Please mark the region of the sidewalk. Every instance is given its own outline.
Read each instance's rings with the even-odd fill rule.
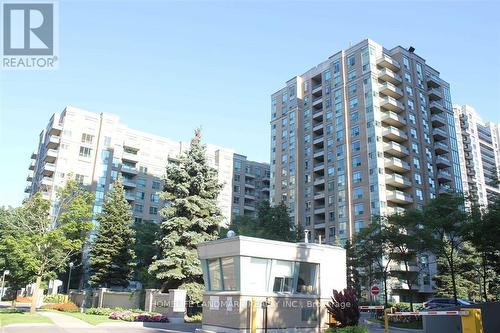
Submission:
[[[37,312],[41,315],[50,318],[57,327],[64,328],[79,328],[92,329],[96,327],[94,326],[74,317],[55,312],[47,311]]]

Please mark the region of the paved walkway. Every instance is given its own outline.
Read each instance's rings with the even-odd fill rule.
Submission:
[[[55,312],[46,311],[37,312],[41,315],[47,317],[51,319],[55,325],[61,328],[92,328],[96,327],[92,325],[74,317]]]

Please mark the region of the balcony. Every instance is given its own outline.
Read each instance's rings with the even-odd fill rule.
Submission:
[[[464,159],[472,160],[473,158],[473,156],[471,152],[465,152],[464,157],[466,158]]]
[[[387,127],[385,127],[383,133],[383,137],[384,137],[392,141],[401,142],[408,140],[408,136],[402,131],[395,127],[391,126]]]
[[[397,113],[391,111],[387,111],[382,114],[382,122],[392,126],[398,127],[402,127],[406,126],[407,123],[405,119],[397,114]]]
[[[132,179],[130,179],[123,177],[122,180],[123,186],[126,188],[136,188],[137,185],[136,184]]]
[[[261,190],[262,192],[266,192],[269,193],[270,192],[270,188],[268,187],[262,187]]]
[[[387,211],[389,215],[398,214],[403,214],[406,210],[406,209],[402,207],[395,206],[393,207],[387,207]]]
[[[31,182],[33,179],[33,172],[28,172],[26,180],[29,182]]]
[[[254,200],[256,199],[255,194],[256,193],[250,192],[245,192],[244,197],[246,199],[250,200]]]
[[[316,158],[325,156],[324,155],[324,150],[322,149],[320,150],[318,150],[314,151],[313,157]]]
[[[438,168],[444,168],[451,167],[451,163],[450,160],[442,156],[437,156],[435,160],[436,164]]]
[[[139,157],[137,153],[133,154],[135,153],[126,152],[124,151],[122,156],[122,160],[125,161],[131,162],[132,163],[136,163],[139,161]]]
[[[322,121],[323,117],[323,109],[317,109],[319,110],[314,110],[312,118],[315,120],[320,121]]]
[[[407,188],[412,186],[410,179],[399,174],[395,173],[392,173],[394,174],[386,175],[386,184],[394,187],[401,188]]]
[[[312,95],[314,96],[318,96],[322,94],[322,86],[323,85],[319,84],[315,86],[314,86],[312,90]]]
[[[62,125],[60,124],[55,124],[53,123],[49,129],[48,132],[49,135],[60,135],[62,131]]]
[[[409,154],[409,149],[395,142],[391,141],[392,142],[386,143],[384,145],[384,152],[394,156],[401,157],[408,156]]]
[[[403,90],[389,82],[385,82],[385,83],[379,85],[379,91],[383,94],[397,99],[403,97]]]
[[[447,144],[441,141],[437,141],[439,142],[435,142],[434,145],[435,153],[439,155],[440,155],[444,154],[449,153],[449,148]]]
[[[441,86],[441,80],[437,76],[430,74],[427,78],[427,83],[428,87],[430,87],[437,88]]]
[[[435,88],[432,88],[428,90],[428,94],[429,98],[430,101],[434,101],[441,100],[442,98],[442,94],[440,90]]]
[[[319,163],[315,163],[313,169],[313,171],[317,172],[316,171],[324,170],[324,162],[317,162]]]
[[[56,168],[56,165],[52,163],[45,163],[43,167],[43,171],[42,171],[44,176],[53,176],[54,173]]]
[[[34,160],[32,160],[29,165],[29,169],[28,167],[29,170],[33,170],[35,169],[36,161]]]
[[[125,197],[127,201],[135,201],[135,196],[134,192],[130,191],[125,191]]]
[[[60,141],[60,137],[56,136],[49,136],[47,142],[47,148],[52,149],[56,149],[59,147]]]
[[[451,173],[443,170],[439,170],[437,173],[437,178],[439,182],[451,182],[452,178],[452,177]]]
[[[58,152],[57,150],[49,149],[46,152],[45,157],[45,161],[49,163],[53,163],[55,162],[57,158]]]
[[[464,151],[469,152],[473,151],[472,150],[472,148],[470,144],[464,144]]]
[[[314,107],[318,105],[321,105],[323,101],[322,98],[322,96],[318,96],[320,97],[313,98],[312,105]]]
[[[468,168],[467,171],[467,175],[470,176],[475,176],[476,174],[475,170],[470,168]]]
[[[316,145],[321,144],[322,147],[324,141],[324,137],[323,135],[319,135],[315,137],[314,137],[313,141],[313,145]]]
[[[314,214],[324,214],[325,212],[325,206],[323,205],[318,205],[314,207]]]
[[[450,194],[451,190],[451,186],[447,185],[442,185],[438,187],[438,193],[441,194]]]
[[[244,210],[250,211],[254,212],[255,211],[255,207],[247,205],[246,203],[244,206]]]
[[[402,77],[391,70],[387,68],[383,68],[385,69],[380,70],[378,76],[380,80],[389,82],[396,85],[401,83],[402,81]]]
[[[431,119],[431,120],[433,127],[441,127],[446,125],[446,121],[445,117],[442,116],[438,114],[432,114]]]
[[[25,193],[31,193],[31,185],[27,185],[24,190]]]
[[[413,203],[413,199],[411,195],[409,195],[402,191],[397,190],[393,190],[391,191],[387,191],[387,201],[399,204],[409,204]]]
[[[316,177],[315,176],[313,185],[320,185],[325,183],[325,181],[324,176],[318,176],[320,177]]]
[[[324,124],[322,123],[319,124],[314,126],[313,129],[313,133],[323,134],[324,126]]]
[[[122,174],[126,174],[131,175],[133,176],[138,174],[138,169],[134,167],[122,164],[121,170]]]
[[[324,217],[323,219],[321,218],[315,218],[314,221],[314,225],[316,229],[316,227],[319,228],[323,228],[325,223]]]
[[[319,191],[321,192],[317,192],[314,194],[314,198],[315,200],[324,199],[325,197],[325,192],[323,191]]]
[[[399,101],[392,97],[388,96],[385,97],[380,99],[380,106],[384,108],[385,109],[396,112],[401,112],[405,109],[403,104]]]
[[[245,181],[245,188],[255,189],[253,188],[255,188],[255,185],[253,181]]]
[[[48,186],[52,186],[53,184],[53,178],[49,177],[43,177],[40,182],[41,185]]]
[[[33,151],[31,155],[31,159],[36,159],[38,155],[37,151]]]
[[[448,133],[442,129],[440,128],[435,128],[432,130],[432,134],[433,136],[435,141],[439,141],[444,140],[448,137]]]
[[[443,105],[435,101],[431,101],[429,104],[429,108],[432,114],[433,113],[440,113],[445,111]]]
[[[400,65],[397,61],[393,59],[389,56],[384,54],[381,58],[377,59],[377,65],[384,68],[387,68],[395,72],[400,70]]]
[[[392,158],[386,158],[385,161],[385,166],[386,168],[399,173],[406,172],[410,170],[411,169],[410,164],[400,159],[395,157],[390,157]]]

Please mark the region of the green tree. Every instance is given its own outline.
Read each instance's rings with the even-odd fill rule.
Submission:
[[[233,230],[240,235],[252,237],[257,237],[266,239],[290,242],[295,242],[300,239],[301,236],[289,215],[287,206],[283,203],[273,207],[271,207],[268,201],[264,201],[259,204],[256,217],[244,216],[239,216],[234,219],[230,227]]]
[[[134,230],[132,228],[133,216],[130,210],[130,206],[125,197],[125,192],[120,179],[118,179],[114,182],[112,190],[106,195],[102,213],[97,216],[98,225],[97,233],[90,249],[90,266],[91,276],[89,281],[90,285],[95,286],[109,287],[116,286],[127,287],[133,271],[135,256],[133,248],[135,240]]]
[[[156,279],[148,271],[149,266],[152,264],[156,252],[156,248],[155,244],[156,236],[160,229],[159,225],[153,221],[143,221],[134,223],[133,228],[135,232],[135,244],[134,249],[137,259],[137,265],[135,269],[135,279],[141,282],[144,288],[153,288],[156,284]]]
[[[356,253],[355,248],[348,239],[344,247],[346,251],[346,257],[347,287],[352,289],[355,293],[358,298],[362,297],[361,296],[361,290],[360,273],[358,268],[360,265],[360,261]]]
[[[421,212],[417,210],[407,210],[402,214],[397,214],[389,216],[386,228],[386,241],[388,245],[388,256],[395,262],[399,264],[400,268],[391,270],[391,275],[398,278],[402,278],[406,283],[408,287],[408,291],[410,302],[410,311],[413,311],[413,307],[414,285],[418,283],[419,274],[421,270],[419,257],[427,251],[426,243],[428,243],[427,238],[431,236],[424,232],[420,226],[423,222],[423,217]]]
[[[64,187],[60,188],[57,192],[57,200],[55,206],[53,219],[56,226],[60,226],[68,238],[74,240],[79,240],[82,245],[79,251],[74,253],[69,260],[75,265],[72,271],[70,285],[76,285],[83,286],[83,267],[82,263],[83,259],[84,248],[87,243],[93,224],[91,220],[92,216],[92,210],[94,199],[94,195],[87,190],[84,186],[80,184],[70,175]],[[59,277],[66,281],[69,272],[66,270],[64,276]]]
[[[197,245],[203,242],[217,239],[219,227],[224,218],[217,204],[217,198],[222,188],[218,181],[217,171],[208,165],[206,158],[206,147],[201,144],[201,130],[197,129],[191,143],[189,150],[181,154],[178,163],[169,163],[164,178],[164,190],[159,196],[169,204],[161,210],[161,214],[164,218],[156,244],[160,251],[154,258],[149,270],[162,285],[163,290],[179,288],[186,289],[189,299],[194,302],[202,301],[203,283],[201,264],[197,254]]]
[[[80,250],[83,242],[79,239],[69,239],[64,228],[64,222],[60,225],[54,225],[49,216],[50,202],[42,198],[40,194],[35,194],[33,197],[25,201],[22,207],[15,210],[15,213],[5,220],[3,228],[8,231],[8,234],[4,234],[1,241],[3,251],[10,252],[10,258],[17,257],[16,263],[22,265],[21,271],[16,268],[13,273],[19,276],[25,276],[30,275],[36,280],[36,286],[34,292],[33,301],[31,305],[31,312],[35,313],[35,306],[38,293],[42,279],[49,278],[54,278],[66,265],[71,255]]]
[[[448,193],[450,194],[441,194],[423,207],[423,214],[424,222],[422,226],[428,234],[434,236],[426,238],[427,242],[426,246],[437,256],[438,260],[445,262],[449,270],[450,280],[452,288],[452,294],[456,303],[457,295],[457,267],[456,258],[461,255],[464,236],[466,233],[469,216],[465,208],[465,199],[462,195]]]

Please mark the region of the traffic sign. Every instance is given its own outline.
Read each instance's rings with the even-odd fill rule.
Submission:
[[[371,291],[372,295],[377,296],[379,294],[380,290],[378,286],[377,285],[373,285],[371,289]]]

